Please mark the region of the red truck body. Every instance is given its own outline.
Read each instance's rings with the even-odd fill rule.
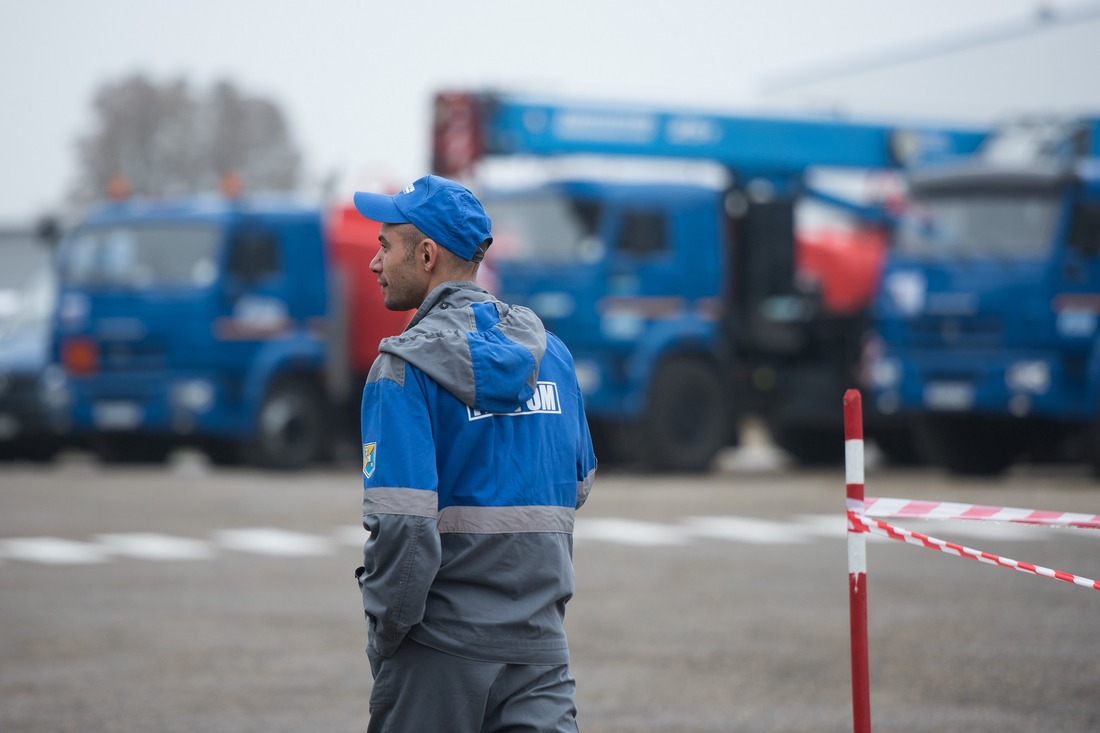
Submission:
[[[352,205],[331,211],[327,224],[326,236],[328,240],[332,262],[339,271],[345,295],[348,353],[352,374],[365,374],[377,356],[379,340],[401,332],[411,318],[412,311],[390,311],[384,306],[382,293],[375,274],[370,269],[370,264],[378,249],[379,223],[365,219]]]

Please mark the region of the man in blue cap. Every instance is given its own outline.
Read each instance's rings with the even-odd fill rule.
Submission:
[[[530,309],[500,303],[475,283],[478,265],[492,241],[490,220],[477,198],[460,183],[427,175],[393,195],[357,193],[353,199],[361,215],[381,223],[380,250],[372,262],[388,309],[418,309],[403,334],[383,340],[365,387],[361,412],[364,492],[363,522],[370,535],[364,546],[364,564],[357,572],[368,628],[367,651],[374,677],[368,733],[423,731],[474,733],[511,730],[576,732],[574,690],[563,623],[565,606],[573,594],[572,537],[574,515],[591,490],[596,464],[571,354]]]

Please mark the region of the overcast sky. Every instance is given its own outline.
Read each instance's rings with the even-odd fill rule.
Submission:
[[[91,101],[97,86],[141,71],[158,81],[184,77],[197,87],[228,78],[249,93],[268,96],[283,106],[313,181],[335,172],[343,192],[381,180],[412,180],[428,166],[428,111],[432,93],[442,89],[467,88],[544,92],[559,97],[748,112],[825,111],[908,119],[989,120],[1023,112],[1084,111],[1100,115],[1100,2],[1096,0],[752,0],[671,0],[557,0],[542,2],[515,0],[385,0],[93,0],[0,1],[0,222],[26,221],[56,207],[75,178],[75,140],[92,129]],[[1075,23],[1045,23],[1038,32],[1014,34],[1032,23],[1040,7],[1078,18]],[[938,53],[914,60],[924,50]]]

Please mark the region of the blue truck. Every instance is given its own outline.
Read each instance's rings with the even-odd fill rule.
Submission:
[[[52,352],[63,378],[53,382],[49,397],[57,425],[111,461],[161,460],[176,446],[188,444],[203,448],[216,464],[242,462],[278,469],[301,468],[330,454],[335,445],[357,445],[357,409],[361,384],[376,354],[379,339],[400,331],[410,315],[386,311],[369,264],[377,247],[377,228],[347,207],[329,210],[273,195],[208,195],[169,200],[125,199],[107,202],[91,210],[60,243],[57,259],[58,293]]]
[[[450,92],[436,96],[433,166],[438,173],[478,182],[479,169],[502,159],[540,162],[554,168],[566,160],[663,161],[712,164],[721,173],[705,183],[691,180],[626,181],[612,175],[568,176],[528,186],[485,186],[484,199],[494,223],[495,242],[486,260],[495,272],[503,299],[530,305],[573,350],[594,438],[603,462],[639,463],[655,470],[706,471],[719,449],[736,443],[741,416],[760,414],[778,445],[804,463],[837,462],[842,455],[841,395],[854,383],[871,292],[877,281],[889,217],[880,202],[857,201],[810,185],[813,170],[896,170],[908,160],[973,151],[984,133],[966,127],[884,125],[841,120],[746,116],[539,100],[518,95]],[[842,211],[860,224],[844,242],[823,242],[795,231],[796,207],[809,198]],[[883,444],[900,457],[911,444],[882,430]],[[849,293],[866,293],[863,299],[843,301]]]
[[[913,423],[929,458],[955,474],[999,475],[1021,457],[1042,461],[1087,460],[1100,473],[1100,119],[1035,119],[1008,124],[991,134],[976,153],[953,163],[919,168],[910,174],[910,203],[897,230],[897,240],[888,257],[875,309],[877,337],[867,345],[865,383],[877,408]]]

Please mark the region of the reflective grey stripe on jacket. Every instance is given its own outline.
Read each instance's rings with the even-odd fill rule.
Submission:
[[[439,512],[437,493],[428,490],[397,488],[373,488],[364,492],[363,514],[400,514],[424,517],[440,517],[439,532],[488,532],[533,531],[572,532],[575,512],[566,508],[545,506],[519,507],[449,507]],[[595,475],[595,469],[577,484],[577,508],[583,506],[593,486]]]
[[[537,506],[477,507],[453,506],[445,508],[439,515],[439,533],[497,534],[502,533],[547,532],[573,533],[575,509],[565,507]]]
[[[436,517],[438,513],[438,496],[435,491],[403,488],[374,488],[364,491],[363,506],[363,513],[364,517],[370,514],[396,514],[425,517]]]
[[[436,508],[436,493],[423,490],[385,488],[375,488],[364,492],[364,517],[373,514],[393,514],[437,519],[437,528],[440,533],[462,532],[477,534],[536,532],[557,532],[572,533],[574,524],[575,509],[570,507],[538,506],[475,507],[471,506],[450,506],[439,512]]]

